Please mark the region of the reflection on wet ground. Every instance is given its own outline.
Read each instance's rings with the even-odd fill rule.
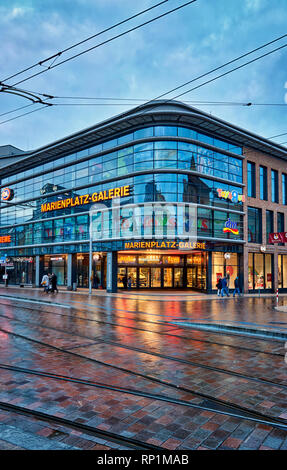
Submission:
[[[49,297],[36,290],[20,292],[25,299],[33,298],[37,303],[3,297],[8,295],[21,296],[18,289],[0,290],[0,364],[47,372],[172,398],[196,405],[201,403],[204,397],[235,405],[269,416],[286,420],[287,371],[284,359],[284,342],[215,332],[200,331],[172,324],[172,320],[197,321],[223,321],[274,326],[274,322],[287,325],[287,314],[274,309],[276,305],[274,298],[201,299],[194,301],[162,301],[106,296],[85,296],[73,293],[62,293]],[[0,401],[12,403],[91,424],[100,429],[104,429],[169,449],[212,448],[287,448],[287,431],[273,428],[268,425],[222,414],[146,397],[38,376],[22,372],[1,369]],[[110,445],[92,441],[96,445]]]

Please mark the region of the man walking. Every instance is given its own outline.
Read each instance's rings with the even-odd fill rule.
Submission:
[[[52,273],[51,280],[51,292],[53,293],[55,290],[58,294],[57,281],[57,277],[55,273]]]
[[[239,297],[241,295],[239,286],[239,282],[238,275],[235,279],[234,284],[235,290],[234,288],[233,296],[234,298],[236,293],[237,293]]]
[[[225,292],[228,297],[230,296],[228,291],[227,282],[226,278],[224,276],[222,279],[222,286],[221,293],[221,297],[224,297],[224,294]]]

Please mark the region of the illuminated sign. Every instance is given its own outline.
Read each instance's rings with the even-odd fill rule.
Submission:
[[[243,194],[239,194],[236,190],[228,191],[222,190],[221,188],[217,188],[218,197],[221,198],[228,199],[235,203],[240,202],[245,202],[245,197]]]
[[[52,202],[48,203],[41,204],[41,212],[47,212],[55,210],[63,209],[76,206],[88,204],[113,199],[119,197],[123,197],[131,195],[131,189],[129,185],[124,186],[102,191],[97,193],[96,191],[92,194],[81,195]]]
[[[11,241],[11,235],[8,235],[4,236],[0,236],[0,243],[10,243]]]
[[[230,218],[228,218],[223,229],[223,232],[230,232],[236,235],[240,234],[239,233],[238,226],[237,228],[237,223],[230,220]]]
[[[14,195],[14,191],[9,188],[5,187],[7,188],[3,188],[1,192],[1,197],[2,201],[8,201],[12,199],[13,199]]]
[[[179,241],[140,241],[138,242],[125,242],[125,249],[206,249],[206,242]]]

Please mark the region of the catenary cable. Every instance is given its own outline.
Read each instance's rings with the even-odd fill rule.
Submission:
[[[17,76],[30,70],[39,65],[43,65],[47,61],[58,58],[59,56],[80,45],[90,40],[123,24],[161,5],[168,2],[170,0],[164,0],[154,5],[147,9],[143,10],[138,13],[107,28],[73,45],[66,48],[61,51],[59,51],[51,56],[36,63],[8,77],[1,81],[7,81]]]
[[[197,1],[198,0],[191,0],[183,4],[147,21],[125,31],[102,42],[68,58],[62,61],[52,65],[44,70],[42,70],[13,84],[13,87],[17,86],[17,85],[46,72],[67,62],[83,55],[95,49],[123,36],[138,29],[151,23],[166,16],[187,6]]]

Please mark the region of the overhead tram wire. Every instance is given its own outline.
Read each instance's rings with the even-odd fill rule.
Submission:
[[[5,82],[36,67],[40,65],[41,66],[46,62],[50,60],[55,59],[66,52],[80,45],[93,39],[98,36],[115,28],[151,10],[168,2],[170,0],[164,0],[158,3],[147,9],[143,10],[136,14],[131,16],[130,17],[115,24],[85,39],[56,53],[51,56],[32,65],[23,70],[12,75],[1,81]]]
[[[229,61],[222,65],[215,68],[188,81],[183,84],[176,87],[160,95],[153,99],[146,102],[142,105],[140,105],[134,110],[136,111],[140,110],[148,104],[151,104],[155,101],[160,99],[165,96],[190,84],[213,73],[225,67],[266,47],[286,37],[287,37],[287,33],[258,47],[236,58]],[[168,103],[192,91],[201,87],[233,72],[250,64],[283,48],[287,46],[287,44],[285,44],[268,52],[243,64],[201,84],[195,87],[164,101],[164,103]]]
[[[166,16],[187,6],[191,4],[196,2],[198,0],[191,0],[162,14],[136,26],[114,36],[102,42],[68,58],[62,61],[52,65],[47,68],[25,78],[17,82],[12,85],[14,87],[28,80],[55,68],[65,63],[91,51],[110,42],[138,29],[151,23]],[[8,78],[3,81],[4,82],[8,80]],[[42,60],[41,64],[44,62]],[[15,76],[19,74],[15,74]]]

